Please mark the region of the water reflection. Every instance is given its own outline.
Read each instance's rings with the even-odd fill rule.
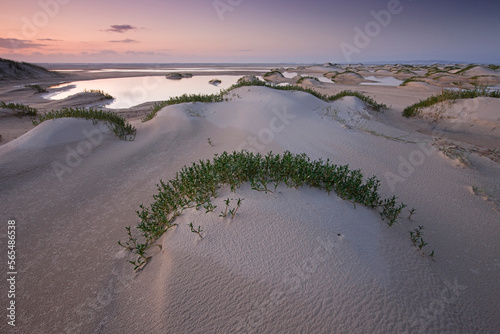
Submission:
[[[226,89],[237,82],[241,76],[229,75],[219,75],[215,76],[196,76],[179,80],[169,80],[162,76],[151,76],[124,78],[100,79],[94,80],[73,82],[65,84],[49,89],[49,93],[44,97],[53,100],[60,100],[85,90],[101,90],[113,96],[115,99],[105,106],[112,109],[121,108],[129,108],[145,102],[167,100],[171,97],[179,96],[185,94],[212,94],[219,93],[221,89]],[[209,83],[210,79],[218,79],[222,82],[216,86]]]
[[[98,73],[121,72],[144,72],[148,73],[157,72],[220,72],[260,72],[260,73],[269,71],[269,68],[247,67],[233,67],[225,68],[213,67],[209,68],[193,67],[180,67],[178,68],[166,68],[132,69],[107,69],[89,70],[86,72],[93,73]]]
[[[403,81],[397,79],[393,77],[384,77],[368,76],[364,79],[374,81],[376,82],[364,82],[359,84],[362,85],[375,85],[394,86],[399,86]]]

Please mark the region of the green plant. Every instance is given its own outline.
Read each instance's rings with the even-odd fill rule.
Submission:
[[[217,206],[212,204],[211,202],[206,202],[208,203],[203,204],[203,208],[206,210],[205,213],[213,212]]]
[[[14,111],[14,115],[20,118],[24,117],[25,116],[29,116],[33,117],[37,115],[38,114],[38,110],[27,105],[15,103],[10,103],[6,104],[4,101],[0,102],[0,108],[4,108],[13,110]]]
[[[230,203],[231,199],[229,198],[228,198],[224,201],[225,205],[226,203],[225,210],[220,212],[222,213],[218,216],[221,217],[226,217],[228,212],[228,210]]]
[[[191,102],[220,102],[224,101],[222,90],[220,94],[190,94],[192,95],[185,94],[181,96],[177,97],[173,97],[168,100],[155,103],[148,114],[141,120],[144,122],[150,120],[162,109],[167,106],[172,105]]]
[[[210,137],[209,139],[208,137],[207,141],[209,145],[213,147],[214,145]]]
[[[425,82],[425,81],[420,79],[417,77],[413,77],[409,78],[403,81],[400,85],[401,87],[402,85],[402,87],[407,85],[408,83],[413,82]]]
[[[266,77],[274,75],[282,75],[282,73],[281,72],[276,70],[273,70],[268,72],[264,74],[263,73],[263,77]]]
[[[424,246],[428,245],[429,244],[425,242],[423,238],[423,231],[424,227],[419,225],[417,229],[416,227],[413,231],[409,231],[410,235],[410,238],[414,245],[415,246],[421,251]],[[431,254],[432,258],[434,255],[434,250]]]
[[[429,254],[429,258],[430,256],[432,260],[435,261],[435,254],[434,250]]]
[[[195,94],[189,95],[185,94],[178,97],[173,97],[166,101],[156,102],[150,110],[148,114],[142,119],[142,123],[153,119],[160,110],[167,106],[176,104],[192,102],[203,102],[207,103],[222,102],[228,100],[223,97],[233,90],[241,87],[256,86],[263,86],[269,88],[286,91],[300,91],[308,93],[326,102],[333,102],[347,96],[354,96],[360,99],[364,102],[371,108],[376,111],[382,111],[388,108],[385,104],[378,103],[371,98],[359,92],[347,90],[339,92],[338,94],[331,96],[319,93],[312,89],[294,85],[279,86],[273,85],[257,79],[258,80],[250,81],[238,80],[238,82],[230,87],[226,90],[222,90],[217,94]]]
[[[43,93],[47,92],[47,90],[39,85],[33,84],[31,85],[24,85],[26,86],[24,87],[31,88],[37,91],[37,93]]]
[[[309,76],[303,76],[295,83],[297,84],[301,84],[304,80],[308,79],[313,80],[319,80],[315,77]]]
[[[500,98],[500,91],[490,91],[485,87],[479,87],[473,90],[461,90],[457,91],[453,90],[443,90],[441,94],[432,96],[425,100],[422,100],[410,106],[406,107],[403,111],[402,115],[407,118],[412,117],[418,116],[422,109],[426,108],[441,102],[450,101],[454,101],[458,99],[470,99],[478,97],[483,97]]]
[[[237,211],[241,205],[241,204],[243,200],[244,199],[238,198],[237,202],[237,206],[236,207],[229,210],[229,212],[231,215],[231,219],[234,219],[235,216]]]
[[[296,188],[307,185],[314,188],[323,189],[329,194],[333,191],[341,198],[370,208],[379,210],[381,218],[391,226],[395,223],[405,204],[396,202],[396,196],[383,200],[377,192],[381,182],[374,176],[366,180],[360,170],[351,170],[348,165],[340,166],[333,164],[328,160],[311,161],[305,154],[295,155],[287,151],[280,155],[271,152],[264,156],[244,151],[239,152],[216,154],[213,160],[203,160],[182,168],[173,179],[165,183],[161,180],[157,187],[158,193],[153,196],[154,201],[147,207],[141,205],[137,213],[140,221],[137,227],[140,232],[138,237],[128,234],[129,240],[126,244],[128,249],[136,253],[140,262],[139,268],[146,264],[148,259],[145,253],[157,239],[172,227],[176,218],[186,209],[203,206],[208,214],[216,208],[210,201],[211,197],[216,197],[220,188],[228,186],[233,193],[242,183],[259,184],[259,189],[267,189],[262,185],[274,184],[275,189],[281,184]],[[224,218],[229,214],[234,217],[243,200],[238,198],[235,208],[230,208],[231,199],[227,197],[225,210],[219,215]]]
[[[191,232],[195,233],[201,238],[199,239],[203,238],[202,234],[200,234],[204,231],[202,229],[201,231],[201,226],[198,226],[198,229],[195,229],[193,225],[193,223],[192,221],[189,225]]]
[[[464,73],[473,68],[477,67],[479,65],[473,64],[470,65],[462,69],[455,73],[455,75],[460,75]]]
[[[38,121],[33,119],[33,125],[36,126],[47,120],[51,119],[71,117],[76,118],[81,118],[91,120],[95,123],[98,121],[103,121],[121,140],[135,140],[136,128],[129,123],[126,119],[112,112],[108,111],[97,110],[92,108],[87,109],[83,108],[64,108],[57,111],[52,111],[38,116]]]
[[[84,92],[87,93],[93,93],[101,95],[101,100],[110,99],[114,99],[114,97],[107,93],[101,90],[95,89],[84,89]]]
[[[415,212],[416,211],[415,208],[411,208],[413,209],[409,210],[409,214],[408,219],[412,219],[411,218]]]

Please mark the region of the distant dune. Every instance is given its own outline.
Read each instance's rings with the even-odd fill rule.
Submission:
[[[48,78],[61,76],[63,74],[57,73],[59,72],[50,71],[43,67],[36,65],[24,62],[18,62],[6,59],[0,58],[0,81],[13,80],[25,79],[34,78]]]

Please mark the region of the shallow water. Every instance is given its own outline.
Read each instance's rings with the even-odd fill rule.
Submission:
[[[108,69],[90,70],[86,72],[93,73],[98,73],[121,72],[144,72],[148,73],[161,72],[209,72],[232,72],[236,71],[255,72],[265,72],[269,71],[269,68],[259,67],[213,67],[209,68],[205,67],[180,67],[176,68],[162,68],[132,69]]]
[[[282,73],[285,78],[290,79],[291,79],[298,75],[298,73],[296,72],[288,72],[286,71]]]
[[[306,76],[309,76],[317,78],[320,82],[329,83],[333,83],[333,81],[327,78],[322,75],[309,74]]]
[[[178,80],[170,80],[165,78],[165,76],[151,76],[122,78],[102,79],[83,81],[79,81],[63,84],[55,87],[46,94],[45,98],[53,100],[59,100],[84,91],[94,89],[101,90],[113,96],[115,99],[105,106],[109,108],[115,109],[120,108],[129,108],[150,101],[160,101],[185,94],[216,94],[236,83],[241,76],[231,75],[219,75],[215,76],[195,76]],[[210,79],[218,79],[222,81],[220,84],[216,85],[209,84]]]
[[[360,83],[360,85],[374,85],[395,86],[399,86],[403,81],[397,79],[393,77],[383,77],[369,76],[364,79],[368,80],[377,81],[375,82],[368,82]]]

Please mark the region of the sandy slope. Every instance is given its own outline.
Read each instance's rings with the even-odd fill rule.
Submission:
[[[334,332],[409,333],[496,333],[500,328],[498,307],[500,258],[498,215],[491,204],[470,192],[471,186],[499,188],[498,165],[482,157],[481,171],[459,167],[427,144],[433,138],[420,134],[411,134],[378,122],[355,97],[329,104],[301,92],[283,92],[261,87],[243,87],[234,92],[242,98],[223,103],[175,105],[162,110],[150,123],[136,123],[138,133],[135,142],[118,141],[105,127],[93,126],[91,122],[68,119],[48,121],[23,136],[0,147],[0,209],[3,221],[15,218],[18,226],[18,325],[13,333],[120,333],[140,331],[147,333],[330,333]],[[242,148],[264,153],[288,150],[362,169],[367,176],[376,175],[382,180],[382,196],[396,195],[418,211],[410,220],[404,218],[390,229],[374,212],[313,189],[286,189],[283,185],[275,195],[256,192],[245,185],[234,194],[223,188],[215,203],[221,208],[226,197],[245,199],[234,221],[191,209],[178,219],[178,225],[160,240],[163,247],[141,273],[133,273],[128,254],[115,243],[125,237],[125,226],[137,224],[137,205],[150,203],[159,179],[168,180],[185,164]],[[435,250],[436,262],[419,254],[410,242],[407,231],[419,225],[425,225],[426,253]],[[202,240],[188,230],[187,223],[201,225],[205,236]],[[5,222],[1,228],[2,245],[6,239]],[[2,334],[8,325],[0,323]]]

